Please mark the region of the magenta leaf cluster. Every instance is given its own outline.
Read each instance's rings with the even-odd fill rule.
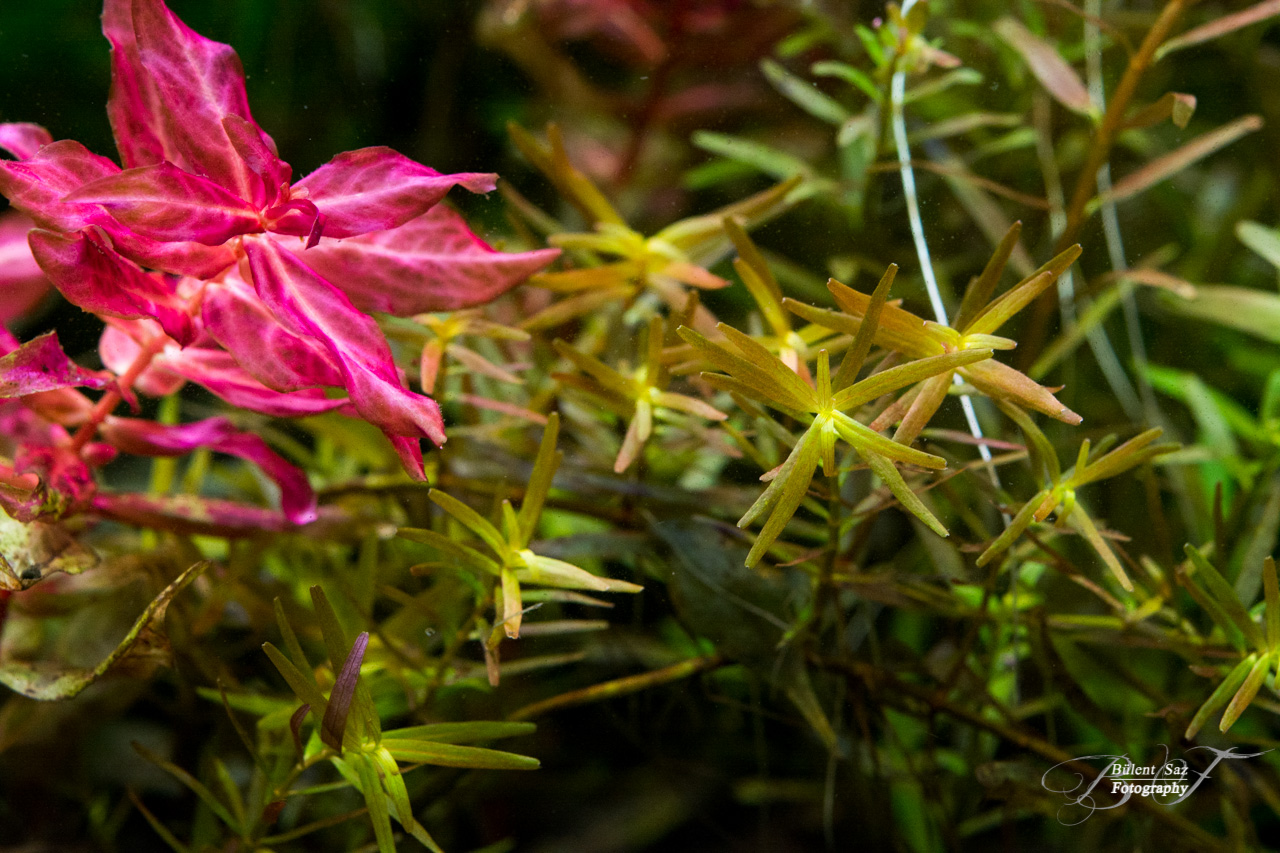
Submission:
[[[241,62],[232,48],[194,33],[159,0],[105,0],[102,28],[111,46],[112,84],[108,110],[122,165],[30,123],[0,124],[0,147],[14,158],[0,161],[0,191],[14,209],[0,219],[0,281],[6,293],[4,322],[39,299],[50,282],[67,300],[108,323],[99,345],[105,371],[87,371],[70,360],[51,333],[22,344],[6,332],[0,336],[0,412],[9,441],[0,444],[0,503],[12,517],[30,521],[84,510],[143,523],[178,516],[219,529],[280,526],[277,514],[215,502],[179,506],[169,499],[99,492],[92,471],[119,453],[168,457],[204,447],[253,462],[280,487],[282,518],[296,525],[316,518],[316,499],[303,473],[225,417],[171,426],[111,415],[121,400],[137,406],[136,394],[166,395],[193,381],[234,407],[280,418],[334,411],[363,419],[385,433],[411,477],[424,478],[420,439],[445,442],[442,414],[433,398],[410,389],[372,312],[401,316],[471,307],[491,301],[552,261],[558,250],[499,253],[471,232],[459,214],[439,204],[454,185],[480,194],[494,189],[496,175],[475,173],[442,174],[384,146],[344,152],[299,181],[250,112]],[[103,390],[96,403],[75,387]]]

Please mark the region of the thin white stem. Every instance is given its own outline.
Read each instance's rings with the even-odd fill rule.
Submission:
[[[1158,405],[1147,377],[1147,356],[1136,299],[1131,289],[1123,292],[1121,302],[1141,403],[1149,422],[1157,422],[1159,414]],[[1102,71],[1102,41],[1100,31],[1095,22],[1101,14],[1101,0],[1085,0],[1084,8],[1085,16],[1084,33],[1087,85],[1091,101],[1099,111],[1105,110],[1105,86]],[[1101,207],[1101,217],[1111,268],[1118,272],[1128,269],[1126,256],[1115,201],[1105,200]],[[1100,198],[1108,199],[1112,188],[1110,162],[1103,162],[1096,177]]]
[[[891,124],[898,156],[900,174],[914,243],[932,309],[938,324],[949,325],[947,312],[932,265],[930,252],[923,227],[903,112],[906,72],[900,69],[895,72],[891,81]],[[991,451],[983,440],[984,434],[971,398],[967,395],[961,395],[961,405],[971,434],[978,443],[978,448],[994,487],[1000,488],[999,476],[993,464]],[[904,17],[914,4],[915,0],[907,0],[901,10]],[[962,384],[960,377],[953,373],[953,379],[956,384]]]

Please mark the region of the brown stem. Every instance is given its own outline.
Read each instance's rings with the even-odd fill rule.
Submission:
[[[1144,74],[1151,67],[1157,48],[1165,41],[1175,24],[1194,0],[1170,0],[1147,33],[1136,53],[1132,54],[1125,72],[1109,101],[1104,115],[1093,138],[1066,209],[1066,224],[1055,245],[1054,254],[1059,253],[1075,243],[1085,220],[1086,205],[1096,192],[1097,172],[1107,160],[1124,120],[1125,115]],[[1051,288],[1036,299],[1028,332],[1022,342],[1020,360],[1029,366],[1042,350],[1053,308],[1055,291]]]

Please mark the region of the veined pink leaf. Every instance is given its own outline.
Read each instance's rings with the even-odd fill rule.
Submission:
[[[443,175],[386,147],[372,147],[342,153],[298,182],[293,189],[294,194],[312,200],[327,218],[324,236],[342,238],[394,228],[422,214],[439,202],[452,186],[460,185],[474,192],[489,192],[495,188],[496,175],[483,173],[463,173]],[[306,233],[290,229],[284,232],[304,237]]]
[[[166,110],[159,92],[151,76],[142,66],[134,31],[132,0],[106,0],[102,17],[103,33],[111,45],[112,80],[107,110],[122,163],[127,169],[181,158],[181,152],[167,138],[168,128],[165,118]]]
[[[257,211],[210,180],[185,172],[168,162],[126,170],[90,183],[69,194],[65,200],[69,202],[99,204],[108,209],[117,220],[140,235],[162,241],[193,241],[207,245],[220,245],[232,237],[262,229]]]
[[[20,397],[35,393],[70,387],[83,386],[100,389],[110,384],[110,378],[104,374],[84,369],[70,360],[60,346],[56,332],[48,332],[20,346],[0,359],[0,398]]]
[[[222,245],[212,246],[192,241],[160,241],[134,233],[116,220],[104,210],[93,218],[94,224],[110,237],[112,245],[119,254],[149,269],[201,279],[212,278],[235,263],[235,255],[229,247]]]
[[[473,233],[459,214],[444,205],[440,205],[392,230],[374,232],[343,240],[325,240],[305,253],[306,263],[323,277],[338,285],[359,309],[405,316],[427,312],[454,310],[487,303],[549,264],[560,254],[557,248],[521,253],[499,253]]]
[[[4,149],[21,161],[35,156],[39,149],[53,141],[51,134],[42,126],[30,123],[0,123],[0,149]]]
[[[304,473],[278,455],[258,436],[238,430],[227,419],[219,417],[178,425],[167,425],[140,419],[110,417],[102,424],[102,436],[117,449],[134,455],[154,457],[180,456],[202,447],[241,458],[254,463],[280,487],[282,509],[286,517],[295,524],[308,523],[316,518],[316,499]]]
[[[299,336],[281,325],[247,284],[230,275],[225,281],[207,289],[202,306],[202,318],[206,329],[254,379],[273,390],[285,392],[320,386],[341,386],[345,383],[337,361],[323,344],[310,335]]]
[[[64,203],[64,197],[87,183],[119,173],[120,169],[110,160],[92,153],[81,144],[71,140],[62,140],[42,147],[34,156],[21,161],[0,161],[0,191],[14,207],[30,216],[39,226],[64,231],[76,230],[88,224],[101,209],[91,204]]]
[[[328,348],[341,367],[351,401],[362,417],[391,436],[427,438],[440,445],[445,441],[442,416],[435,401],[405,389],[385,338],[373,319],[357,310],[343,293],[269,238],[249,237],[244,242],[256,290],[270,311],[294,334],[314,336]]]
[[[200,385],[235,407],[275,417],[300,417],[334,410],[348,404],[345,398],[328,399],[321,389],[306,389],[289,392],[275,391],[259,382],[237,363],[231,354],[222,350],[189,348],[180,352],[166,353],[157,361],[166,369]]]
[[[250,199],[256,207],[260,208],[276,200],[282,188],[287,187],[291,180],[292,170],[289,164],[280,159],[274,141],[255,122],[230,114],[223,119],[223,128],[233,146],[248,168],[258,179],[261,187],[255,187],[254,195]]]
[[[0,214],[0,326],[24,314],[38,303],[51,287],[51,283],[39,267],[28,245],[27,235],[34,225],[30,219],[15,211]]]
[[[117,133],[141,132],[141,136],[117,139],[153,165],[157,146],[166,159],[188,172],[206,177],[240,198],[261,205],[262,184],[231,141],[222,122],[228,116],[236,116],[252,124],[242,66],[232,47],[202,37],[186,26],[159,0],[109,0],[106,7],[113,22],[124,22],[124,7],[130,6],[134,40],[132,51],[124,41],[116,48],[132,77],[131,90],[122,79],[118,91],[122,101],[112,116],[129,111],[137,111],[116,127]]]
[[[92,228],[71,236],[36,229],[29,234],[29,241],[33,254],[55,285],[71,303],[93,313],[125,318],[155,318],[166,333],[184,347],[192,342],[196,334],[195,326],[178,299],[161,276],[148,273],[115,253]]]

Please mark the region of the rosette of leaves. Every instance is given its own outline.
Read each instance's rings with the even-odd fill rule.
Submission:
[[[748,567],[756,565],[802,503],[818,465],[828,477],[837,471],[835,452],[838,438],[850,445],[909,511],[942,537],[948,532],[907,484],[894,463],[915,465],[934,470],[947,467],[942,458],[889,439],[847,414],[883,395],[990,357],[993,350],[969,348],[926,357],[856,380],[869,350],[897,267],[890,266],[871,297],[865,320],[833,376],[827,350],[818,351],[815,385],[810,385],[754,338],[721,322],[717,327],[726,340],[715,343],[692,329],[682,327],[678,332],[702,356],[725,374],[702,373],[703,380],[716,387],[760,402],[806,426],[783,464],[763,477],[770,484],[737,523],[744,528],[767,513],[767,518],[745,562]]]
[[[651,317],[642,344],[643,359],[636,369],[625,373],[608,365],[591,355],[580,352],[561,340],[553,341],[556,351],[575,365],[589,378],[567,374],[553,374],[559,382],[582,391],[611,411],[628,420],[628,427],[614,465],[614,473],[626,471],[642,452],[652,434],[654,418],[670,419],[691,416],[719,422],[726,419],[727,415],[701,399],[668,390],[670,373],[664,361],[663,347],[666,325],[661,317]]]
[[[979,568],[1009,548],[1032,523],[1044,520],[1056,511],[1058,521],[1078,532],[1099,555],[1125,591],[1133,591],[1133,585],[1119,560],[1076,495],[1077,490],[1088,484],[1116,476],[1177,448],[1176,443],[1153,444],[1163,434],[1160,428],[1149,429],[1112,450],[1116,437],[1112,435],[1105,438],[1093,449],[1088,438],[1082,442],[1075,466],[1063,472],[1056,453],[1044,435],[1026,413],[1006,403],[1000,407],[1017,423],[1026,436],[1033,469],[1048,485],[1023,505],[1006,528],[977,559]]]
[[[1080,245],[1071,246],[998,297],[993,296],[1008,261],[1018,243],[1021,227],[1017,222],[1008,231],[981,274],[966,289],[959,312],[950,326],[926,320],[893,304],[884,306],[878,321],[874,343],[915,359],[968,349],[1014,349],[1017,342],[994,333],[1047,289],[1080,256]],[[963,365],[922,382],[883,412],[872,425],[880,429],[900,421],[895,440],[911,443],[928,422],[946,397],[955,373],[980,392],[996,400],[1008,400],[1072,425],[1080,423],[1081,417],[1056,399],[1053,393],[1015,369],[993,359]],[[842,311],[820,309],[789,298],[782,300],[785,307],[802,318],[837,331],[855,334],[862,328],[871,306],[869,297],[833,279],[827,285]]]
[[[639,592],[643,587],[625,581],[598,576],[564,561],[536,554],[530,548],[556,470],[563,456],[555,447],[560,425],[558,413],[552,413],[549,418],[523,500],[518,512],[509,500],[502,501],[500,522],[495,524],[458,499],[436,489],[429,491],[430,499],[480,541],[489,553],[434,530],[422,528],[400,528],[399,536],[432,546],[450,559],[451,564],[475,573],[490,590],[497,583],[499,600],[497,623],[484,645],[491,683],[497,683],[496,649],[504,632],[508,638],[518,638],[524,612],[521,589],[526,584],[565,589],[604,592]]]
[[[529,733],[535,728],[527,723],[476,722],[423,725],[383,732],[371,694],[360,673],[370,638],[366,631],[351,642],[322,590],[312,586],[311,595],[335,680],[326,697],[277,598],[276,613],[286,652],[266,642],[263,650],[303,704],[290,721],[300,753],[299,760],[308,765],[327,759],[364,797],[380,853],[396,853],[391,822],[392,817],[414,838],[433,851],[443,851],[414,816],[402,772],[422,764],[477,769],[537,769],[539,760],[511,753],[464,744]],[[319,722],[304,748],[300,732],[308,717]]]
[[[730,243],[723,222],[730,217],[751,228],[785,210],[800,179],[792,179],[713,212],[680,220],[647,237],[629,226],[604,195],[568,158],[558,129],[552,124],[547,131],[548,143],[542,144],[521,127],[510,125],[511,138],[524,156],[548,177],[562,197],[577,209],[593,231],[551,233],[547,241],[574,256],[576,268],[540,275],[529,282],[566,297],[523,323],[526,329],[549,328],[619,299],[631,303],[647,293],[677,312],[687,301],[688,288],[717,289],[727,286],[729,282],[705,269],[729,251]],[[694,325],[708,328],[713,321],[707,309],[699,307]]]

